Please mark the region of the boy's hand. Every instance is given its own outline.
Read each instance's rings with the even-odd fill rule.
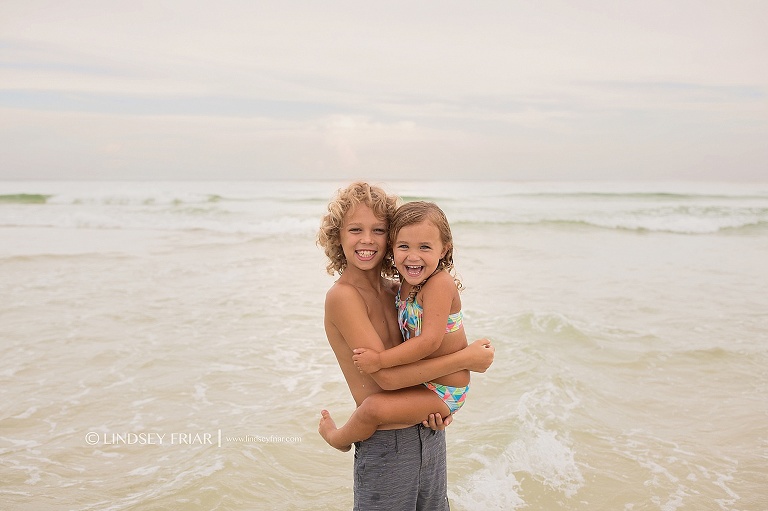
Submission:
[[[444,420],[439,413],[435,414],[430,414],[427,420],[423,421],[422,424],[424,427],[428,427],[436,431],[440,430],[444,430],[453,420],[452,415],[448,415]]]
[[[492,363],[494,358],[495,349],[492,345],[490,339],[483,338],[475,341],[468,346],[465,350],[469,357],[469,361],[466,368],[470,371],[484,373]]]
[[[362,372],[369,374],[379,371],[382,368],[380,358],[379,352],[371,349],[363,348],[358,348],[353,350],[353,360],[356,367]]]

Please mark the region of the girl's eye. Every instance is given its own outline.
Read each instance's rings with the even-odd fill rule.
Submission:
[[[386,230],[384,229],[374,229],[374,232],[377,234],[386,234]]]
[[[422,250],[429,250],[431,247],[427,245],[423,245],[419,248]]]
[[[398,249],[402,249],[404,250],[408,249],[408,245],[404,244],[400,244],[396,246]]]

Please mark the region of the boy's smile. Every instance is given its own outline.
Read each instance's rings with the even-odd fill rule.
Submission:
[[[364,261],[368,261],[373,259],[377,252],[372,250],[356,250],[355,253],[357,254],[358,258]]]

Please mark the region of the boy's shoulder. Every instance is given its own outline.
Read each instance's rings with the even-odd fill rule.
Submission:
[[[381,302],[390,303],[394,304],[394,298],[399,288],[399,283],[382,277],[382,284],[381,293],[364,293],[355,285],[340,279],[336,281],[326,293],[326,307],[348,307],[355,303],[363,305],[369,309],[374,307]]]
[[[362,297],[358,289],[353,285],[345,282],[341,280],[337,280],[329,289],[326,293],[326,303],[341,302],[352,299],[362,298]]]

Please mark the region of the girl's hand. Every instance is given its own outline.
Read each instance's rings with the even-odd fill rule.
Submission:
[[[423,421],[422,424],[424,427],[428,427],[436,431],[443,430],[451,423],[453,419],[452,415],[448,415],[444,420],[439,413],[435,414],[430,414],[427,420]]]
[[[369,374],[379,371],[382,368],[380,358],[379,352],[365,348],[358,348],[353,351],[353,361],[356,367],[362,372]]]

